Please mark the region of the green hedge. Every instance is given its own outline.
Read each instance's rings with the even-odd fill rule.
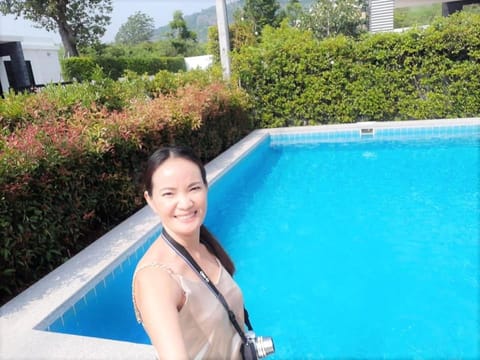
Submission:
[[[285,26],[279,29],[265,29],[259,46],[245,47],[234,57],[232,68],[236,69],[241,84],[252,97],[259,127],[266,127],[343,122],[404,120],[410,119],[447,118],[478,116],[480,112],[480,15],[461,12],[446,18],[439,18],[426,30],[416,29],[401,33],[366,34],[359,41],[340,36],[317,42],[310,33]]]
[[[153,75],[162,70],[166,70],[172,72],[184,71],[186,68],[185,62],[183,57],[138,57],[122,56],[118,57],[108,56],[99,56],[94,58],[90,57],[74,57],[61,60],[64,79],[70,81],[75,79],[80,81],[93,79],[94,71],[98,67],[111,79],[116,80],[121,77],[127,70],[135,72],[139,74],[144,74]]]
[[[76,81],[80,82],[92,79],[94,73],[97,66],[93,58],[89,57],[69,57],[71,58],[61,59],[61,65],[63,78],[67,81]]]
[[[5,129],[0,141],[0,235],[2,242],[0,249],[0,299],[2,303],[50,271],[138,209],[144,204],[138,183],[142,168],[149,154],[160,145],[175,144],[190,145],[206,162],[252,131],[246,94],[237,88],[216,81],[200,86],[193,81],[177,80],[185,83],[174,91],[151,98],[139,96],[120,111],[111,111],[94,103],[85,106],[80,103],[66,107],[57,100],[48,99],[49,91],[30,95],[29,99],[38,106],[28,108],[28,121],[18,124],[13,130]],[[43,112],[39,106],[48,103]]]

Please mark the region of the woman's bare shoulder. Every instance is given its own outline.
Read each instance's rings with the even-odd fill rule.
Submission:
[[[137,265],[135,270],[133,282],[133,288],[134,296],[155,296],[170,294],[176,302],[180,300],[184,291],[183,290],[181,281],[178,275],[178,270],[170,255],[163,250],[161,246],[156,246],[154,243],[146,252]]]
[[[157,241],[150,246],[137,264],[136,271],[139,271],[139,269],[150,267],[167,267],[171,268],[173,264],[172,263],[172,256],[165,249],[162,243]]]

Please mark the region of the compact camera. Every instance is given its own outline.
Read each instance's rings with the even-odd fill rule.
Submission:
[[[242,355],[244,360],[253,360],[262,358],[275,352],[273,340],[271,337],[261,336],[257,337],[253,331],[249,331],[245,333],[247,339],[247,343],[242,345]]]

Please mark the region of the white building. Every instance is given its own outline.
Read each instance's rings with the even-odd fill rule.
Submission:
[[[202,56],[187,57],[183,60],[185,60],[186,70],[192,70],[196,69],[205,70],[209,68],[212,65],[213,61],[213,55],[200,55]]]
[[[58,56],[59,46],[55,44],[51,38],[45,37],[34,37],[12,36],[0,34],[0,95],[4,94],[11,89],[18,91],[43,86],[49,83],[58,83],[62,82],[60,62]]]

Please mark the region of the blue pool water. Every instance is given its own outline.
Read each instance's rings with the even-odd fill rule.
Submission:
[[[480,161],[480,139],[478,133],[467,136],[435,136],[413,140],[365,138],[359,141],[342,141],[289,145],[278,145],[267,140],[210,188],[207,225],[222,241],[236,262],[237,274],[253,324],[259,334],[274,336],[277,352],[271,359],[372,358],[468,359],[480,357],[479,317]],[[131,275],[141,253],[131,258],[50,326],[47,330],[143,343],[149,343],[145,333],[135,321],[131,304]]]

